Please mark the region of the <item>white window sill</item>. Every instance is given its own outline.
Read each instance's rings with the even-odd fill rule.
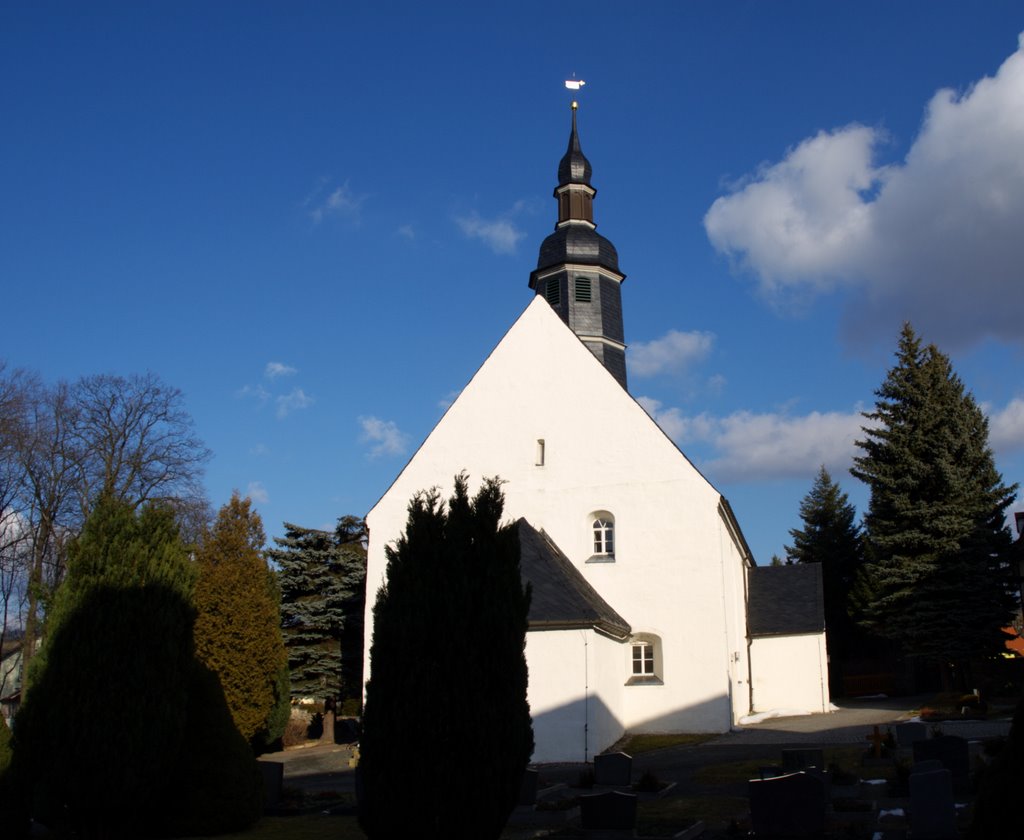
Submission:
[[[634,675],[628,679],[625,685],[628,686],[651,685],[662,685],[664,684],[662,679],[656,675]]]

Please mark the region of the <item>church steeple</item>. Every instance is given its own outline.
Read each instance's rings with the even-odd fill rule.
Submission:
[[[558,166],[558,183],[553,193],[558,202],[558,219],[553,233],[541,244],[537,267],[530,275],[530,287],[543,296],[559,315],[621,384],[626,389],[625,349],[620,286],[626,276],[619,271],[617,252],[611,242],[597,232],[593,217],[593,201],[596,191],[590,184],[592,168],[582,151],[577,128],[577,103],[573,101],[571,129],[567,151]]]

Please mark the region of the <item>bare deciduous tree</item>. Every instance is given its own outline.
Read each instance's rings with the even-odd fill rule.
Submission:
[[[36,377],[21,373],[6,376],[0,365],[0,462],[0,526],[10,518],[11,529],[0,531],[0,548],[5,532],[20,541],[9,553],[11,598],[23,593],[24,661],[32,657],[48,599],[63,577],[67,545],[100,497],[106,495],[138,507],[147,502],[163,502],[173,507],[186,533],[198,535],[211,516],[202,486],[203,467],[211,454],[195,434],[181,391],[165,384],[154,374],[128,376],[98,375],[84,377],[73,384],[41,385]]]
[[[82,378],[72,388],[74,439],[83,456],[78,499],[86,512],[101,494],[137,505],[150,501],[203,498],[201,478],[210,453],[194,433],[192,418],[184,407],[183,395],[179,389],[167,386],[155,374],[133,376],[95,375]]]

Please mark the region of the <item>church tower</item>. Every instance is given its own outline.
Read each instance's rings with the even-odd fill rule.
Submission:
[[[531,272],[529,286],[539,295],[543,295],[556,312],[612,374],[623,388],[627,388],[624,337],[620,287],[626,276],[619,270],[616,249],[609,240],[596,232],[592,205],[596,191],[591,185],[591,165],[581,150],[576,121],[577,103],[573,101],[571,131],[567,150],[558,167],[558,184],[553,192],[558,202],[558,219],[554,231],[541,244],[536,271]]]

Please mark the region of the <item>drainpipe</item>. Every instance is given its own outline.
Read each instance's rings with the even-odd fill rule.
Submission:
[[[584,709],[585,713],[584,724],[584,763],[589,763],[589,650],[588,652],[589,642],[586,629],[582,631],[584,646]]]

